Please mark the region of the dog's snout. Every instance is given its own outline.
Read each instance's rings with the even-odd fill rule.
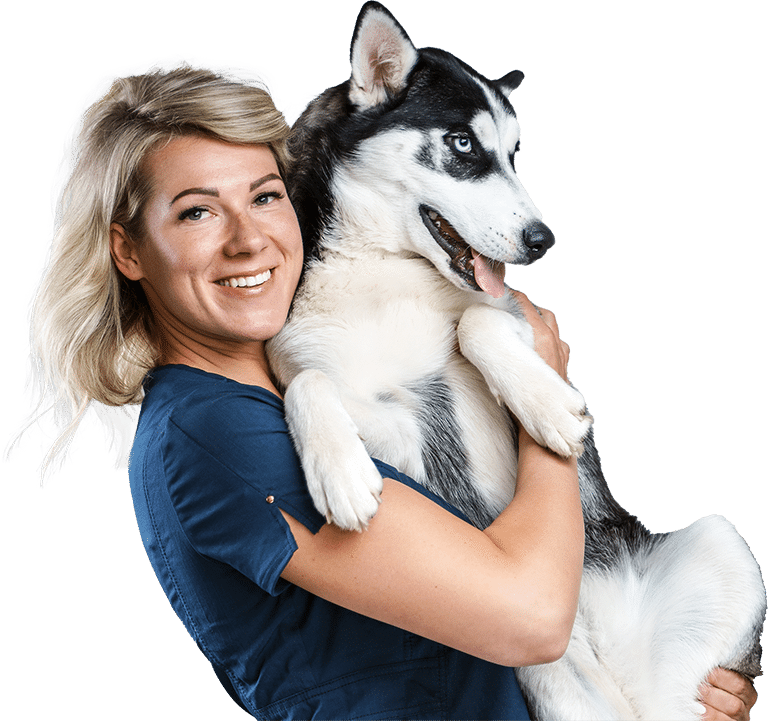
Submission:
[[[542,222],[536,221],[527,226],[523,232],[523,239],[532,260],[542,257],[546,252],[550,248],[554,245],[555,241],[554,233]]]

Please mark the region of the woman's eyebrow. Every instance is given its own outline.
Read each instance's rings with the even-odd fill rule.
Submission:
[[[254,190],[261,185],[272,180],[283,180],[279,175],[274,173],[270,173],[257,180],[252,183],[250,187],[250,191]]]
[[[182,191],[173,198],[169,204],[172,205],[178,200],[186,195],[195,194],[206,195],[214,197],[219,197],[219,192],[214,188],[191,188]],[[278,174],[270,173],[251,183],[249,190],[251,192],[265,183],[273,180],[277,180],[281,181],[282,179]]]
[[[168,205],[173,205],[177,200],[187,195],[194,194],[206,195],[215,197],[219,197],[219,193],[216,189],[208,188],[192,188],[181,191],[178,195],[176,195]]]

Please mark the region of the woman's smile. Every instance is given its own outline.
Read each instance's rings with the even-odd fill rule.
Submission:
[[[218,285],[235,288],[241,288],[245,287],[249,288],[261,286],[271,278],[272,271],[269,269],[261,273],[245,273],[236,277],[215,281]]]

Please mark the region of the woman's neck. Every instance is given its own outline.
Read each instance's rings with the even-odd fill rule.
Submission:
[[[260,386],[280,396],[270,369],[265,350],[265,343],[262,341],[245,344],[221,344],[217,345],[192,342],[179,343],[177,339],[169,343],[167,336],[161,339],[161,365],[180,364],[217,374],[244,384]]]

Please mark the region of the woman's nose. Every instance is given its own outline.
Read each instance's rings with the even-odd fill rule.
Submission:
[[[233,217],[228,233],[229,237],[224,249],[225,254],[233,256],[243,253],[256,254],[265,248],[270,242],[269,235],[259,222],[247,213],[242,213]]]

